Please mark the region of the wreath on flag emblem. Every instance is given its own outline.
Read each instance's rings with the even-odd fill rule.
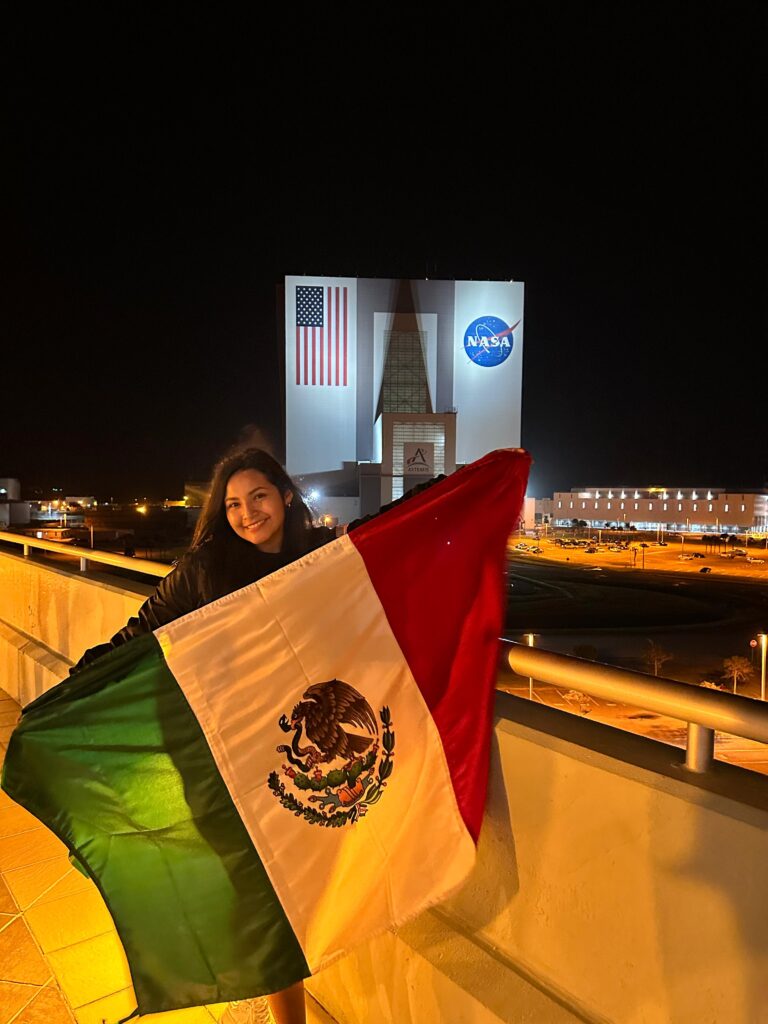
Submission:
[[[328,827],[339,827],[356,822],[381,798],[393,769],[395,739],[389,706],[381,707],[378,721],[368,701],[350,685],[337,679],[311,685],[293,709],[289,719],[284,713],[277,722],[284,732],[293,734],[291,744],[280,744],[275,750],[285,756],[280,775],[274,770],[268,777],[268,787],[284,807],[310,823]]]

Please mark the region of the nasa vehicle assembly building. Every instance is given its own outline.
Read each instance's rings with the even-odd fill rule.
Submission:
[[[426,476],[448,473],[496,448],[520,446],[524,285],[520,282],[413,280],[288,276],[285,280],[285,409],[287,470],[304,485],[322,495],[315,509],[345,519],[374,511]]]

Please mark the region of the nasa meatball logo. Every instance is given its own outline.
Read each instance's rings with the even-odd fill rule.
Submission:
[[[465,351],[471,360],[478,365],[486,367],[494,367],[500,365],[509,357],[514,344],[513,333],[520,321],[511,327],[500,318],[493,316],[483,316],[473,321],[466,329],[463,342]]]

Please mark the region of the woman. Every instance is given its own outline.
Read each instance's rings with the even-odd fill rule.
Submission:
[[[80,669],[113,648],[145,632],[152,631],[204,605],[252,583],[335,538],[335,530],[312,526],[310,513],[296,487],[279,463],[263,450],[250,447],[223,458],[215,468],[208,497],[195,530],[191,547],[131,620],[111,641],[88,650],[71,672]],[[268,998],[276,1024],[305,1024],[304,989],[301,982]],[[270,1020],[265,999],[252,999],[231,1004],[220,1024],[261,1024]]]
[[[208,498],[197,525],[190,549],[142,606],[133,619],[108,642],[86,651],[73,672],[110,650],[145,632],[152,631],[204,605],[252,583],[335,538],[334,529],[312,526],[310,512],[287,473],[270,455],[260,449],[250,448],[225,457],[215,468]],[[304,988],[302,982],[268,997],[275,1024],[305,1024]],[[265,999],[252,999],[231,1004],[220,1024],[261,1024],[270,1020]],[[348,530],[368,520],[361,519],[350,525]]]
[[[76,671],[111,649],[143,633],[152,631],[200,607],[258,580],[333,539],[336,532],[332,529],[312,526],[310,513],[298,490],[278,462],[262,449],[248,448],[225,457],[215,467],[209,495],[195,530],[191,546],[140,609],[137,615],[106,644],[97,645],[86,652],[72,670]]]

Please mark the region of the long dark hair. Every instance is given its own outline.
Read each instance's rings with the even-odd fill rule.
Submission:
[[[311,516],[300,491],[280,464],[264,450],[251,447],[230,453],[220,460],[214,468],[209,494],[195,528],[190,550],[196,550],[208,541],[226,540],[236,536],[228,523],[224,504],[227,484],[232,475],[241,470],[250,469],[259,471],[284,495],[290,491],[293,496],[286,510],[283,543],[283,550],[298,553],[304,553],[308,532],[312,526]]]

